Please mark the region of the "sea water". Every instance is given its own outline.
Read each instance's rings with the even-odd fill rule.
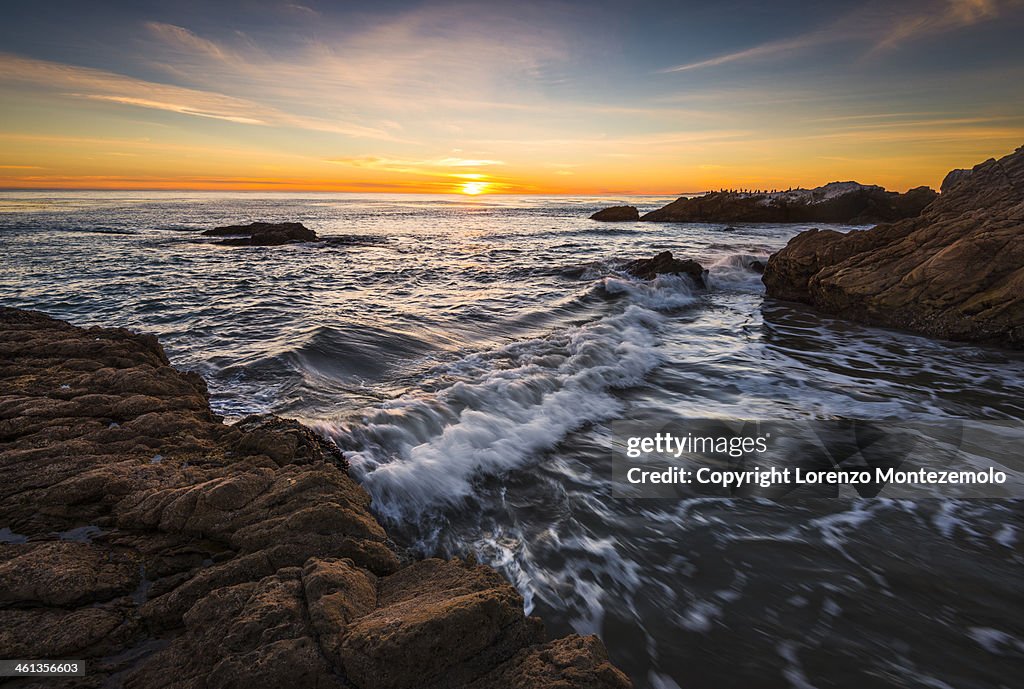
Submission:
[[[751,261],[764,259],[807,225],[598,223],[586,217],[601,207],[626,202],[650,211],[670,198],[438,197],[395,195],[129,192],[2,192],[0,196],[0,304],[40,310],[79,325],[123,326],[159,335],[173,364],[206,376],[215,410],[231,419],[267,411],[300,419],[338,442],[398,544],[421,555],[473,555],[503,572],[523,594],[527,611],[542,616],[551,635],[597,633],[638,687],[1005,687],[1024,659],[1020,501],[851,498],[793,501],[686,496],[666,501],[614,497],[608,449],[616,422],[646,418],[725,419],[1024,420],[1024,355],[856,325],[767,298]],[[338,242],[261,248],[219,246],[198,230],[252,221],[297,221]],[[625,261],[668,250],[709,268],[707,291],[676,275],[641,283],[621,271]]]

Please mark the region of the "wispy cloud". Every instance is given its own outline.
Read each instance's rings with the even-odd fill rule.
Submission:
[[[989,141],[998,142],[1002,145],[1018,145],[1024,131],[1024,127],[986,127],[968,126],[954,127],[934,127],[855,130],[808,134],[800,138],[824,141],[845,141],[858,144],[880,143],[893,144],[915,142],[947,145],[954,141]]]
[[[531,146],[543,148],[562,147],[581,149],[599,153],[608,148],[659,147],[670,151],[673,146],[682,146],[748,140],[754,132],[747,130],[723,129],[706,131],[674,131],[622,136],[580,137],[518,139],[481,139],[473,142],[480,145],[494,145]]]
[[[451,172],[452,169],[465,169],[505,165],[504,161],[499,160],[450,157],[431,159],[401,159],[373,156],[354,156],[328,159],[327,162],[354,167],[402,173],[478,179],[484,176],[476,173],[458,172]]]
[[[69,95],[95,100],[111,102],[134,106],[168,111],[176,113],[222,120],[243,124],[266,125],[267,123],[261,120],[253,118],[202,110],[195,107],[178,103],[166,102],[137,97],[82,93],[73,93]]]
[[[414,112],[435,109],[530,109],[527,97],[549,85],[565,82],[564,64],[571,60],[573,42],[560,27],[543,24],[536,7],[472,9],[454,4],[419,7],[374,21],[340,26],[320,25],[316,34],[268,49],[261,42],[239,32],[210,40],[185,27],[150,21],[145,27],[153,40],[146,45],[149,61],[181,82],[203,89],[218,89],[227,84],[236,89],[333,115],[358,109]],[[501,40],[494,40],[496,26],[501,26]]]
[[[318,18],[322,16],[320,12],[314,9],[302,4],[290,2],[286,2],[283,7],[286,11],[302,15],[313,18]]]
[[[152,34],[154,38],[167,44],[176,46],[192,54],[202,55],[219,60],[227,59],[228,55],[214,42],[200,37],[193,32],[183,27],[162,22],[151,21],[145,23],[145,28]]]
[[[932,2],[911,4],[894,8],[887,3],[882,4],[870,3],[824,27],[791,38],[763,43],[746,49],[677,65],[659,70],[663,73],[685,72],[733,63],[754,61],[760,59],[798,54],[819,46],[855,42],[867,44],[866,58],[900,47],[907,42],[932,35],[964,28],[999,17],[1005,5],[1020,5],[1018,0],[945,0],[937,6]]]
[[[1014,4],[1012,0],[1008,3],[1001,3],[996,0],[947,0],[944,6],[937,10],[931,6],[922,11],[913,12],[899,18],[883,30],[868,54],[872,55],[897,48],[906,42],[926,36],[964,28],[999,17],[1004,4]]]
[[[815,46],[834,42],[843,38],[840,33],[829,30],[823,30],[810,33],[790,39],[765,43],[743,50],[693,62],[681,64],[661,70],[662,73],[683,72],[737,62],[748,61],[777,55],[797,52]]]
[[[0,53],[0,82],[17,83],[23,88],[53,92],[70,97],[173,112],[185,115],[220,120],[249,125],[290,127],[339,134],[347,137],[394,140],[394,135],[382,128],[286,112],[251,100],[213,92],[148,81],[106,71]]]

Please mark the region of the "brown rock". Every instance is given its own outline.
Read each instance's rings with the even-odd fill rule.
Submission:
[[[514,657],[487,675],[472,683],[469,689],[531,689],[535,687],[579,686],[595,689],[611,689],[624,686],[628,681],[624,675],[609,662],[603,646],[596,636],[580,637],[576,635],[571,635],[544,645],[522,650]]]
[[[963,169],[954,169],[947,174],[940,186],[940,191],[944,194],[951,190],[956,185],[962,181],[966,180],[971,175],[971,170]]]
[[[73,609],[53,608],[9,609],[0,610],[0,646],[5,658],[51,658],[55,659],[88,658],[92,662],[96,657],[111,656],[129,646],[142,633],[140,620],[134,612],[130,598],[118,601]]]
[[[769,296],[811,304],[820,310],[871,324],[908,329],[943,338],[990,343],[1016,348],[1024,347],[1024,147],[998,161],[992,159],[975,167],[970,173],[955,170],[944,183],[945,192],[917,218],[846,234],[813,230],[800,234],[768,261],[763,278]]]
[[[340,649],[341,663],[347,676],[359,687],[388,689],[439,684],[458,686],[494,668],[524,647],[541,641],[542,631],[537,623],[522,616],[522,598],[496,573],[484,567],[465,565],[457,561],[424,560],[384,579],[380,585],[379,609],[348,626]]]
[[[461,687],[494,673],[513,678],[538,664],[506,665],[541,642],[539,621],[523,616],[521,598],[505,580],[487,568],[437,560],[405,564],[369,510],[370,498],[350,477],[336,447],[295,422],[263,414],[228,427],[209,409],[206,385],[199,376],[173,370],[156,339],[122,330],[80,329],[36,313],[0,308],[0,522],[18,536],[0,547],[0,657],[85,658],[90,674],[64,683],[76,688],[172,689],[266,687],[372,688]],[[597,640],[551,665],[537,687],[589,687],[591,676],[611,676]]]
[[[225,245],[242,246],[273,246],[299,242],[313,242],[318,241],[317,234],[300,223],[292,222],[276,223],[254,222],[247,225],[237,225],[217,227],[203,232],[203,236],[229,237],[218,243]]]
[[[867,224],[915,217],[938,196],[934,191],[926,187],[919,187],[902,194],[887,191],[881,187],[850,182],[834,182],[814,189],[799,189],[781,192],[712,192],[698,197],[678,199],[662,208],[643,215],[639,220],[657,222],[704,222],[725,223],[740,222],[763,223],[799,223],[810,222],[856,224]]]
[[[598,221],[617,222],[635,221],[639,220],[639,214],[638,209],[634,206],[625,205],[621,206],[615,206],[603,209],[591,215],[590,219]]]
[[[674,258],[671,252],[664,251],[649,259],[640,259],[632,261],[625,265],[623,271],[641,279],[650,280],[661,274],[685,275],[691,278],[696,285],[702,288],[706,287],[706,270],[697,262],[689,259],[683,260]]]
[[[140,562],[134,553],[103,548],[87,543],[50,541],[20,545],[0,546],[0,557],[8,558],[0,562],[0,602],[24,604],[28,602],[56,607],[79,606],[92,602],[109,600],[129,593],[137,588],[140,577]]]

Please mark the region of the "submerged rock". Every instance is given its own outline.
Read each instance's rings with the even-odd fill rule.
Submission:
[[[887,191],[881,187],[850,182],[834,182],[814,189],[798,189],[781,192],[712,192],[698,197],[678,199],[662,208],[643,215],[639,220],[655,222],[723,222],[790,223],[807,222],[869,224],[915,217],[937,197],[936,192],[926,187],[919,187],[902,194]]]
[[[1002,159],[983,162],[969,172],[953,171],[943,184],[944,193],[918,217],[847,234],[826,230],[810,230],[802,233],[769,259],[763,277],[768,296],[807,303],[823,311],[870,324],[904,328],[947,339],[992,343],[1015,348],[1024,348],[1024,146]]]
[[[598,221],[615,222],[638,221],[640,216],[638,210],[635,206],[624,205],[622,206],[615,206],[603,209],[591,215],[590,219]]]
[[[523,615],[523,600],[509,583],[488,567],[434,559],[411,563],[400,556],[371,512],[369,495],[349,476],[338,449],[297,422],[261,414],[228,426],[210,410],[206,385],[199,375],[173,370],[156,338],[119,329],[77,328],[37,313],[0,307],[0,522],[12,536],[0,544],[0,655],[7,657],[88,658],[88,676],[75,679],[74,687],[126,686],[135,689],[259,687],[383,688],[527,686],[543,688],[629,687],[627,678],[609,664],[599,639],[572,635],[544,646],[540,621]],[[52,535],[70,533],[88,525],[89,538],[57,541]],[[25,679],[21,687],[53,687],[52,679]]]
[[[254,222],[247,225],[236,225],[219,227],[202,232],[203,236],[228,237],[219,244],[237,246],[274,246],[300,242],[316,242],[318,238],[315,232],[296,222],[273,223],[259,222]]]
[[[624,271],[638,278],[647,280],[655,278],[658,274],[668,274],[685,275],[691,278],[697,286],[702,288],[706,287],[706,276],[707,272],[702,265],[695,261],[690,259],[683,260],[674,258],[670,251],[664,251],[649,259],[640,259],[632,261],[624,266]]]

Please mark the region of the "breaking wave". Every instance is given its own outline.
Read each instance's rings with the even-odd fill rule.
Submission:
[[[471,355],[436,370],[430,382],[394,400],[352,425],[327,425],[323,428],[347,451],[347,458],[374,500],[376,510],[395,524],[418,519],[436,508],[465,503],[473,494],[473,482],[481,476],[499,474],[522,466],[553,447],[574,429],[615,416],[622,408],[613,391],[638,384],[648,372],[662,362],[657,334],[666,312],[692,304],[696,298],[688,278],[663,275],[650,283],[607,277],[597,289],[626,297],[615,312],[585,324]]]

